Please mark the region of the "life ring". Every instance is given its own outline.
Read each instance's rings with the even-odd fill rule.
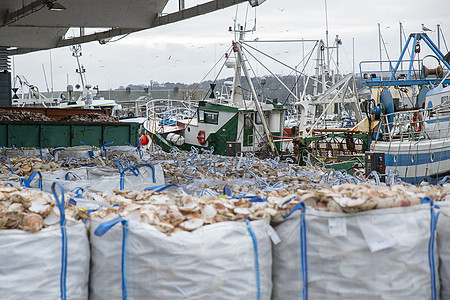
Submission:
[[[204,130],[200,130],[198,133],[197,138],[198,142],[202,145],[206,144],[206,134]]]
[[[413,116],[413,118],[412,127],[413,127],[415,132],[420,132],[422,130],[423,122],[423,116],[421,112],[415,112]]]

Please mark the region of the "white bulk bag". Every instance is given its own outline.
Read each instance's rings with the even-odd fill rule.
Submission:
[[[439,219],[437,225],[437,242],[439,258],[439,266],[440,288],[440,298],[444,300],[446,299],[450,299],[450,230],[449,232],[450,224],[450,201],[446,201],[444,202],[438,202],[437,204],[440,208],[440,212]]]
[[[102,167],[83,167],[69,170],[71,171],[60,170],[53,172],[42,172],[43,191],[50,191],[52,183],[57,180],[61,183],[65,190],[69,191],[75,188],[80,187],[88,190],[100,192],[116,189],[131,189],[140,190],[152,186],[161,185],[165,183],[164,174],[161,164],[153,165],[154,171],[151,167],[145,166],[138,167],[138,172],[133,172],[129,170],[123,172],[123,176],[119,173],[117,169]],[[38,181],[34,180],[31,185],[33,187],[38,187]]]
[[[181,232],[168,236],[147,224],[131,221],[127,223],[125,243],[123,244],[124,226],[116,225],[101,236],[93,234],[103,220],[91,219],[91,257],[90,300],[122,299],[124,292],[129,300],[158,299],[270,299],[272,290],[271,275],[272,256],[270,239],[267,233],[270,225],[268,220],[253,221],[249,223],[254,240],[245,222],[223,222],[202,227],[192,232]],[[122,248],[125,244],[124,266],[124,289],[122,285]]]
[[[437,257],[434,236],[430,239],[431,212],[429,203],[418,206],[400,208],[380,209],[356,213],[332,213],[306,209],[304,213],[304,233],[306,237],[301,245],[301,226],[302,214],[299,210],[274,228],[282,241],[273,249],[273,299],[303,299],[318,299],[432,299],[436,299],[439,281],[437,277]],[[307,286],[304,290],[303,279],[307,276]],[[429,253],[429,242],[435,249]],[[306,245],[306,252],[300,249]],[[302,252],[306,254],[302,260]],[[434,264],[434,268],[429,267]]]
[[[66,161],[70,159],[86,159],[93,158],[97,157],[101,155],[101,153],[100,149],[95,147],[89,146],[74,146],[72,147],[64,148],[60,148],[61,150],[54,152],[54,156],[56,161]]]
[[[41,230],[35,233],[31,233],[16,229],[10,229],[0,230],[0,256],[2,260],[0,267],[0,299],[5,300],[28,299],[57,299],[88,300],[88,285],[90,252],[86,226],[80,222],[68,221],[65,225],[66,251],[63,260],[63,241],[61,227],[59,223]]]

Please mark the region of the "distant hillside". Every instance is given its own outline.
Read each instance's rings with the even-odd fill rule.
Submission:
[[[151,99],[208,99],[211,93],[210,87],[211,81],[205,81],[197,84],[171,83],[173,82],[159,83],[153,80],[150,85],[143,84],[135,85],[131,84],[125,87],[121,85],[118,89],[107,91],[99,91],[99,95],[107,99],[113,99],[120,102],[124,102],[133,101],[141,97],[147,97]],[[276,102],[289,105],[294,102],[294,98],[282,85],[274,76],[267,76],[263,87],[260,83],[260,78],[253,78],[252,80],[260,98],[263,90],[265,99],[270,99]],[[283,76],[279,79],[295,94],[301,94],[306,81],[306,77]],[[232,77],[221,79],[216,81],[215,91],[219,91],[226,81],[233,81]],[[245,96],[250,95],[250,90],[245,77],[242,77],[242,86]],[[313,81],[310,79],[307,85],[306,94],[312,94],[313,90]],[[55,92],[54,96],[62,94],[67,98],[67,92]],[[356,85],[360,88],[360,78],[356,76]],[[80,91],[73,92],[73,97],[76,98],[80,95]],[[322,91],[319,84],[319,92]]]
[[[153,81],[151,85],[129,85],[126,87],[120,86],[118,91],[127,91],[130,95],[139,92],[144,92],[154,98],[168,98],[170,92],[172,99],[186,99],[190,96],[193,99],[201,99],[208,98],[211,92],[210,87],[211,81],[205,81],[198,84],[193,84],[189,85],[182,83],[160,83]],[[289,103],[293,101],[293,97],[274,76],[267,76],[264,88],[260,83],[260,78],[257,79],[253,78],[253,82],[259,94],[264,90],[264,98],[275,100],[280,103]],[[287,87],[296,95],[296,89],[299,94],[302,93],[304,84],[306,81],[306,77],[297,77],[289,75],[280,78]],[[225,81],[233,81],[232,77],[220,79],[215,82],[216,86],[215,91],[220,91],[221,87]],[[242,87],[245,94],[250,94],[250,90],[245,77],[242,77]],[[311,79],[308,83],[306,93],[310,95],[313,91],[313,82]],[[360,87],[360,79],[357,75],[356,80],[357,87]],[[319,92],[322,91],[319,84]]]

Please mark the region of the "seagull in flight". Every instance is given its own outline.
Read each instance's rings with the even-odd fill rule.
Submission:
[[[422,23],[421,26],[422,24],[422,30],[425,31],[430,31],[431,33],[432,30],[428,28]]]

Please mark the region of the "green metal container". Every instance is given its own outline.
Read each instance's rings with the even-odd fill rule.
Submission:
[[[7,123],[3,122],[0,125],[0,142],[6,147],[37,147],[48,148],[57,146],[64,147],[78,146],[83,143],[94,146],[100,146],[106,143],[113,143],[113,145],[123,145],[130,144],[136,146],[138,142],[138,136],[139,124],[135,123],[74,123],[52,122],[11,122]]]

